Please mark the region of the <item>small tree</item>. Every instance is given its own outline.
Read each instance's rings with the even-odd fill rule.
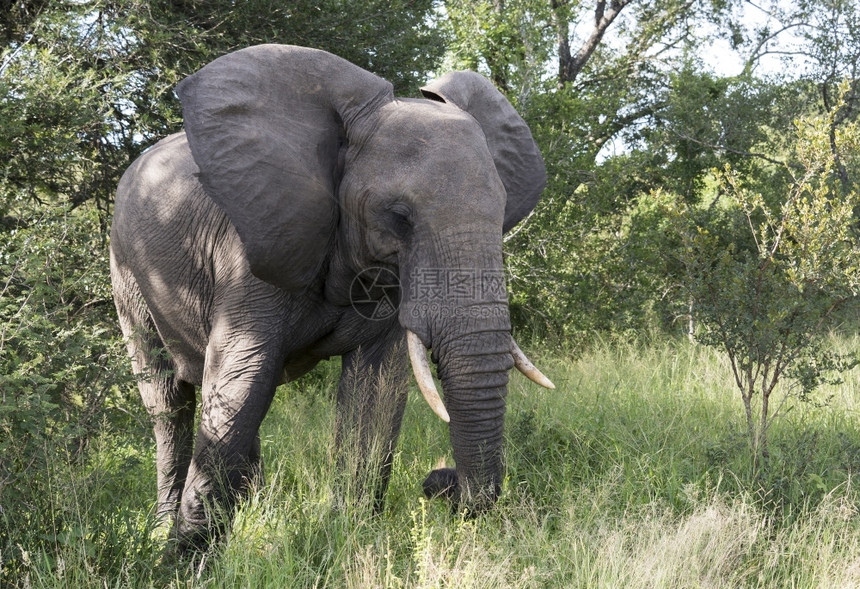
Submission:
[[[743,401],[755,471],[768,466],[767,432],[786,400],[792,394],[805,401],[820,384],[838,381],[840,373],[856,365],[857,359],[827,349],[825,338],[841,308],[856,299],[860,285],[860,237],[855,216],[860,200],[856,184],[848,191],[835,175],[829,136],[832,122],[822,117],[798,120],[792,164],[774,178],[770,198],[750,189],[729,166],[714,172],[719,197],[704,209],[677,202],[667,208],[671,226],[681,240],[680,261],[685,271],[685,285],[697,324],[696,337],[701,343],[721,349],[726,354]],[[839,138],[845,152],[857,152],[859,131],[856,124],[842,126]],[[776,406],[774,392],[782,389],[785,394]]]

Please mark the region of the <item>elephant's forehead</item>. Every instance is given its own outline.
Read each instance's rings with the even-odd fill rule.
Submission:
[[[370,139],[354,152],[353,159],[348,161],[345,185],[360,192],[396,194],[405,198],[424,199],[432,195],[442,195],[485,194],[487,199],[497,195],[500,200],[504,200],[505,190],[498,175],[484,134],[479,124],[472,116],[456,107],[426,100],[400,100],[381,109],[379,120]],[[438,199],[431,202],[446,203],[446,199]]]
[[[376,132],[387,140],[393,140],[405,135],[423,138],[428,140],[437,139],[449,142],[458,140],[471,141],[484,138],[477,121],[468,114],[456,107],[447,104],[421,99],[403,99],[393,101],[381,109],[381,123]]]
[[[449,166],[470,165],[484,165],[491,160],[485,137],[478,123],[472,116],[456,107],[426,100],[398,100],[381,109],[379,123],[366,147],[369,157],[378,158],[380,164],[387,160],[389,165],[395,163],[401,166],[411,161],[433,167],[443,163]]]

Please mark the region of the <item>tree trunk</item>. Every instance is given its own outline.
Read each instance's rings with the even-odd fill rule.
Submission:
[[[574,82],[599,45],[606,31],[624,8],[629,4],[632,0],[612,0],[607,7],[607,0],[598,0],[594,12],[594,27],[575,55],[571,53],[569,34],[570,24],[568,15],[564,13],[569,4],[569,0],[552,0],[551,5],[554,17],[558,42],[559,65],[558,74],[558,85],[560,89],[566,85]]]

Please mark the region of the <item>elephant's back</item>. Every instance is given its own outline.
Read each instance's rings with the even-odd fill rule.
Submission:
[[[162,274],[167,279],[174,277],[178,285],[190,272],[214,275],[212,268],[219,251],[229,242],[239,241],[226,216],[206,195],[198,178],[199,168],[195,165],[184,132],[167,137],[142,154],[126,171],[118,185],[111,235],[111,246],[118,260],[126,263],[134,269],[135,274]]]
[[[184,131],[166,137],[147,150],[129,166],[120,180],[116,194],[112,234],[123,245],[143,230],[151,230],[161,226],[171,229],[182,221],[189,206],[196,207],[203,205],[202,187],[197,179],[198,169],[191,154]]]
[[[217,278],[223,264],[224,245],[239,240],[224,214],[205,194],[197,177],[199,170],[194,162],[184,133],[177,133],[164,139],[142,154],[126,171],[118,185],[111,235],[111,251],[116,263],[132,273],[162,339],[168,347],[184,380],[197,381],[202,377],[203,361],[208,340]]]

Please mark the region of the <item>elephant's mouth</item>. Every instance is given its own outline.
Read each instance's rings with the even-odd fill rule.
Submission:
[[[427,402],[436,415],[446,423],[450,423],[450,417],[439,394],[435,385],[424,345],[418,336],[411,331],[407,329],[407,347],[411,364],[418,386]],[[523,374],[537,384],[549,389],[555,389],[555,385],[529,360],[512,337],[510,341],[511,347],[510,351],[514,361],[514,366]]]

